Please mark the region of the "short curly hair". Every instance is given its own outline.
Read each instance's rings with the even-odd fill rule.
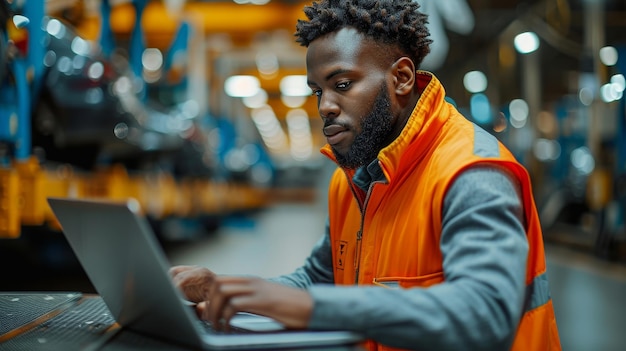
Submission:
[[[386,44],[395,45],[419,67],[425,57],[430,51],[430,45],[432,41],[429,37],[430,33],[426,25],[428,21],[426,15],[418,10],[420,5],[413,0],[323,0],[304,7],[304,12],[309,20],[298,20],[296,27],[296,41],[307,48],[311,42],[323,35],[337,31],[344,27],[353,27],[365,35]]]

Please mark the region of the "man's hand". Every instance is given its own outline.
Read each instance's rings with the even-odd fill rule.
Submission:
[[[210,321],[214,326],[228,326],[228,321],[238,312],[248,312],[266,316],[274,319],[291,329],[303,329],[307,327],[313,309],[313,301],[309,294],[304,290],[285,286],[259,278],[218,276],[214,278],[212,286],[209,290],[208,301],[198,304],[197,311],[200,318]]]
[[[206,268],[197,266],[175,266],[170,268],[169,272],[176,287],[180,289],[188,300],[197,303],[208,300],[209,291],[216,277],[216,274]]]
[[[313,308],[313,301],[310,295],[304,290],[285,286],[255,277],[243,277],[219,276],[205,268],[197,266],[174,266],[169,271],[174,283],[183,293],[187,299],[197,303],[196,312],[200,318],[209,321],[217,328],[228,327],[228,321],[238,312],[249,312],[273,318],[289,329],[303,329],[307,327]]]

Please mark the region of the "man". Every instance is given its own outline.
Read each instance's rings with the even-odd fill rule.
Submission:
[[[268,281],[259,278],[218,276],[204,267],[180,266],[171,268],[172,278],[190,300],[197,302],[199,316],[216,324],[229,320],[235,312],[246,311],[273,317],[290,328],[329,329],[350,329],[361,333],[369,339],[366,347],[371,350],[395,348],[429,350],[553,350],[561,348],[548,289],[541,232],[527,172],[494,137],[470,122],[444,100],[445,91],[434,75],[417,70],[429,47],[426,16],[419,12],[417,3],[407,0],[387,1],[321,1],[303,9],[309,19],[297,22],[297,41],[307,48],[306,62],[308,82],[317,99],[327,142],[322,152],[340,165],[330,181],[327,231],[303,266],[294,273]]]

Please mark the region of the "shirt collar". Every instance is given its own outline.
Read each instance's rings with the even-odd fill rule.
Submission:
[[[353,178],[353,183],[366,192],[368,190],[372,182],[379,181],[386,181],[385,177],[379,162],[377,159],[376,159],[369,164],[361,167],[357,169]]]

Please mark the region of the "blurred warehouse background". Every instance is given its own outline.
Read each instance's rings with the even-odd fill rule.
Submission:
[[[0,0],[0,230],[1,290],[81,288],[79,284],[52,285],[64,276],[71,282],[78,267],[45,200],[50,196],[96,197],[114,199],[137,198],[165,246],[200,242],[225,227],[249,226],[257,214],[285,204],[323,206],[324,186],[330,164],[317,152],[325,141],[315,103],[306,85],[303,48],[294,43],[295,24],[308,0]],[[621,267],[626,267],[626,17],[626,0],[417,0],[430,18],[433,49],[421,68],[435,72],[445,86],[449,99],[470,119],[501,139],[530,171],[547,244]]]

